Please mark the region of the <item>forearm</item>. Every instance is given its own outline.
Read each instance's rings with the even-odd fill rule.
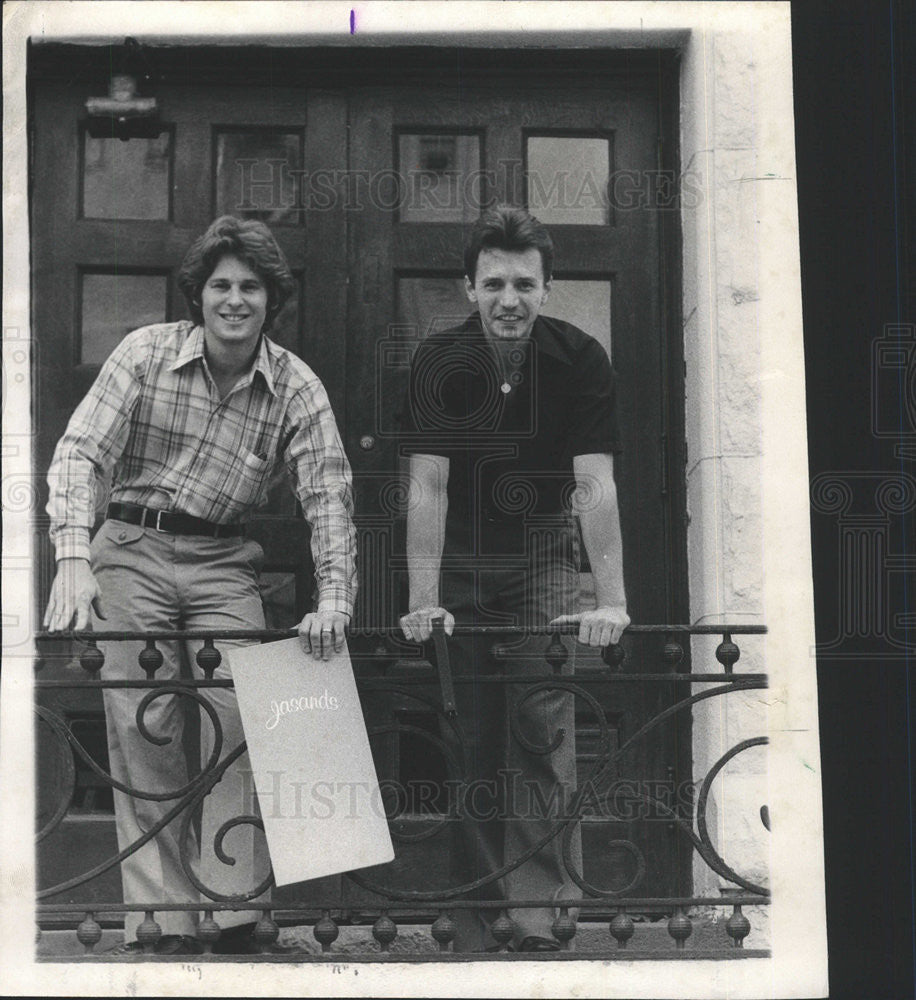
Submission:
[[[352,616],[356,592],[356,534],[353,519],[353,505],[348,466],[341,463],[337,473],[311,492],[300,491],[303,513],[311,529],[310,543],[317,593],[316,610],[337,611]]]
[[[353,518],[352,474],[326,393],[317,380],[292,400],[288,409],[283,434],[287,441],[283,460],[311,531],[311,550],[317,590],[317,610],[352,615],[356,592],[356,534]]]
[[[613,461],[610,455],[577,456],[574,463],[579,486],[584,500],[578,507],[583,539],[594,578],[598,607],[626,607],[626,598],[623,567],[623,550],[617,492],[613,474]]]
[[[352,617],[356,591],[356,536],[348,498],[334,503],[328,502],[312,523],[311,551],[315,569],[317,593],[317,611],[338,611]]]
[[[47,510],[50,517],[49,533],[58,561],[70,558],[90,559],[90,532],[95,522],[97,465],[93,458],[71,438],[67,433],[59,442],[48,473],[49,495]]]
[[[447,460],[414,455],[411,460],[411,473],[406,531],[406,549],[408,565],[409,609],[439,606],[439,580],[444,543],[447,508]]]
[[[622,542],[618,509],[615,498],[613,503],[601,504],[580,514],[583,538],[595,583],[596,597],[599,606],[626,606],[626,597],[623,570]]]

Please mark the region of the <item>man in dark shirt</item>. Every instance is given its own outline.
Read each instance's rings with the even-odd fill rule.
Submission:
[[[485,214],[474,228],[465,252],[466,292],[478,311],[457,329],[430,336],[418,349],[412,368],[402,450],[410,456],[410,492],[407,521],[409,612],[400,619],[405,636],[417,642],[429,639],[435,619],[443,619],[447,634],[458,624],[525,626],[579,622],[579,642],[602,647],[617,642],[629,622],[624,589],[621,535],[612,457],[619,448],[613,371],[602,345],[570,324],[538,315],[550,292],[553,250],[549,234],[537,220],[519,209],[499,208]],[[493,635],[458,636],[451,645],[455,672],[474,679],[459,686],[459,727],[442,729],[461,765],[460,778],[467,791],[452,875],[463,884],[487,877],[531,850],[532,857],[483,889],[492,898],[559,900],[579,895],[563,860],[563,833],[534,849],[557,825],[557,817],[576,789],[573,697],[562,689],[537,688],[535,692],[479,682],[490,672],[544,673],[543,641],[503,643],[501,660],[493,662]],[[514,947],[522,951],[553,950],[553,907],[512,909]],[[480,951],[495,944],[487,928],[498,911],[456,910],[456,948]],[[579,553],[575,506],[595,580],[597,608],[577,614]],[[581,871],[581,848],[577,829],[567,837],[573,869]]]

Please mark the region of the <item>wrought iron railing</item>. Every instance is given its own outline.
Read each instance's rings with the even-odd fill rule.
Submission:
[[[746,750],[767,743],[765,735],[750,735],[723,752],[694,787],[699,792],[688,801],[665,801],[638,787],[630,792],[679,838],[677,891],[662,895],[636,894],[646,883],[646,864],[638,846],[626,841],[635,872],[626,884],[602,888],[574,865],[569,847],[573,829],[592,815],[596,797],[628,753],[676,720],[688,720],[697,704],[767,687],[766,675],[735,670],[741,652],[733,637],[762,635],[765,626],[737,625],[630,625],[626,642],[639,648],[639,656],[625,655],[623,645],[609,647],[584,668],[568,672],[568,644],[560,639],[576,627],[523,629],[460,626],[455,630],[494,636],[492,654],[497,664],[514,656],[507,640],[543,636],[545,671],[520,677],[508,667],[489,673],[478,683],[564,689],[587,708],[593,725],[579,791],[539,842],[487,877],[459,885],[430,889],[386,880],[386,866],[322,883],[306,896],[263,904],[261,897],[272,877],[238,895],[223,895],[200,881],[183,851],[186,872],[201,892],[201,904],[170,904],[153,899],[128,906],[118,898],[75,900],[71,897],[117,867],[172,821],[180,818],[183,843],[203,799],[246,747],[223,747],[220,720],[206,698],[207,689],[233,684],[214,675],[222,660],[214,642],[231,638],[267,642],[292,636],[292,630],[40,633],[41,649],[78,641],[80,667],[63,677],[44,678],[38,661],[36,709],[45,740],[54,745],[59,763],[59,794],[37,834],[39,845],[53,834],[59,836],[77,789],[77,765],[98,784],[131,795],[146,794],[116,780],[83,744],[65,714],[40,701],[52,692],[89,692],[118,687],[147,690],[137,710],[137,728],[154,742],[143,721],[148,704],[170,693],[192,700],[215,731],[215,750],[199,773],[182,786],[158,796],[171,806],[139,839],[79,873],[38,888],[38,926],[69,927],[85,950],[80,960],[109,959],[97,950],[105,924],[112,925],[129,910],[144,915],[136,937],[147,949],[124,960],[149,958],[162,931],[156,917],[166,911],[193,910],[203,915],[196,930],[207,960],[221,959],[210,952],[220,933],[213,913],[235,909],[262,913],[254,931],[265,960],[279,960],[271,951],[283,925],[310,926],[312,939],[286,961],[339,960],[341,928],[367,925],[360,938],[347,942],[347,960],[444,960],[470,957],[453,950],[456,911],[472,907],[498,913],[489,928],[498,948],[485,958],[509,958],[514,928],[507,911],[546,905],[558,911],[552,929],[560,950],[536,958],[630,957],[652,938],[652,957],[740,957],[767,953],[743,946],[753,927],[743,908],[768,905],[768,888],[735,870],[716,850],[707,823],[707,809],[713,783],[727,763]],[[389,630],[352,633],[349,641],[361,696],[388,695],[415,703],[442,723],[455,716],[455,689],[469,680],[452,674],[446,636],[439,630],[423,656]],[[568,899],[483,899],[480,892],[557,837],[562,838],[565,867],[582,896]],[[619,744],[614,742],[606,710],[608,695],[618,685],[635,685],[666,693]],[[156,644],[164,640],[202,641],[196,660],[203,677],[157,679],[163,658]],[[393,814],[390,827],[395,844],[415,843],[442,835],[454,816]],[[144,641],[136,680],[105,679],[103,653],[97,642]],[[443,749],[434,729],[368,718],[370,738],[408,733]],[[695,853],[725,886],[715,894],[692,895],[690,873]],[[694,670],[691,636],[718,636],[715,671]],[[582,950],[583,928],[605,927],[603,942]],[[703,915],[716,914],[715,934],[694,934]],[[234,824],[262,825],[258,815],[245,814],[224,825],[217,840]],[[562,734],[538,752],[552,752],[563,738]],[[404,929],[411,929],[410,954],[405,954]],[[661,927],[667,944],[657,947]],[[760,821],[769,827],[765,806]]]

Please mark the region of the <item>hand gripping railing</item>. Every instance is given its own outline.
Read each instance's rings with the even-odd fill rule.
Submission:
[[[220,931],[212,916],[218,910],[253,909],[262,911],[255,933],[266,956],[280,933],[278,924],[310,924],[314,940],[304,941],[296,960],[317,960],[337,954],[333,946],[349,922],[374,918],[363,958],[381,960],[406,940],[413,949],[409,959],[461,957],[452,948],[457,910],[475,908],[495,912],[490,928],[499,955],[510,958],[513,929],[509,911],[554,904],[555,900],[477,898],[559,836],[566,868],[582,895],[559,903],[553,929],[560,955],[630,951],[663,925],[677,955],[691,948],[693,956],[753,954],[742,946],[752,927],[742,908],[767,905],[768,889],[733,869],[715,850],[706,816],[713,781],[727,764],[744,751],[767,743],[761,735],[738,742],[713,763],[701,783],[692,816],[643,795],[728,887],[719,895],[635,895],[647,868],[633,845],[636,874],[628,885],[608,889],[595,885],[572,863],[572,830],[596,803],[597,790],[624,755],[676,716],[686,717],[702,701],[766,687],[766,674],[735,672],[741,653],[733,637],[763,635],[763,625],[632,625],[627,636],[664,637],[657,670],[644,661],[627,671],[624,645],[607,647],[601,654],[604,667],[564,672],[570,654],[561,637],[576,634],[577,625],[522,628],[456,625],[454,633],[495,639],[491,654],[498,667],[475,683],[518,687],[521,681],[513,671],[514,640],[547,638],[542,655],[548,669],[523,676],[529,693],[556,687],[583,701],[598,721],[599,749],[573,801],[539,841],[480,879],[436,889],[384,881],[385,873],[350,872],[343,879],[364,892],[356,908],[339,897],[307,898],[277,908],[253,903],[273,879],[235,895],[222,895],[193,877],[201,892],[202,904],[168,904],[158,899],[127,905],[116,899],[80,904],[52,901],[76,890],[117,866],[179,816],[184,840],[201,801],[246,747],[224,747],[219,719],[206,697],[207,689],[232,686],[231,679],[214,677],[223,657],[215,643],[225,639],[267,642],[296,635],[295,630],[245,630],[109,631],[37,635],[42,647],[65,641],[85,643],[78,657],[84,676],[35,680],[38,693],[66,689],[145,688],[137,713],[137,727],[152,745],[157,740],[144,719],[152,700],[169,695],[190,699],[214,728],[214,749],[198,775],[180,787],[161,792],[139,789],[114,779],[83,746],[64,717],[46,705],[37,706],[38,715],[59,752],[63,778],[60,799],[38,833],[39,843],[61,828],[75,790],[75,758],[100,781],[126,794],[170,803],[162,818],[134,842],[91,868],[39,891],[39,921],[52,922],[64,915],[81,914],[76,935],[91,958],[102,935],[100,920],[112,921],[129,909],[145,913],[138,937],[150,952],[161,932],[155,913],[188,908],[204,913],[197,932],[207,957]],[[438,621],[424,659],[392,629],[356,630],[349,636],[361,694],[406,698],[436,714],[444,727],[459,725],[457,689],[470,681],[453,673],[447,637]],[[595,691],[619,684],[661,685],[673,695],[662,710],[647,719],[619,746],[611,746],[607,719]],[[195,659],[203,677],[158,679],[163,660],[158,641],[191,640],[202,643]],[[105,656],[99,642],[143,641],[138,660],[141,675],[134,679],[105,679]],[[690,638],[697,636],[721,636],[715,651],[719,671],[687,671]],[[730,908],[722,939],[709,947],[700,935],[689,947],[697,912],[716,912]],[[404,822],[392,822],[392,836],[399,844],[413,844],[439,834],[447,824],[429,815],[417,818],[419,829],[405,832]],[[592,915],[607,922],[606,947],[584,953],[580,925]],[[370,737],[417,730],[414,726],[396,724],[370,725]],[[259,816],[241,815],[216,833],[221,842],[229,825],[260,825]],[[432,732],[419,733],[446,756],[450,748]],[[560,735],[537,752],[553,752],[564,737]],[[515,708],[513,735],[524,742]],[[417,939],[417,923],[429,925]],[[723,940],[733,947],[730,953],[721,950]],[[769,828],[765,805],[760,814]]]

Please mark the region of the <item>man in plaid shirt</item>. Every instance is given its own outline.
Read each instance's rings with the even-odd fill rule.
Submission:
[[[258,543],[245,537],[246,521],[264,500],[273,469],[282,463],[309,522],[318,601],[297,628],[308,651],[320,659],[341,648],[355,597],[355,540],[350,469],[324,387],[308,365],[264,336],[295,286],[288,264],[266,225],[226,216],[216,220],[188,251],[178,278],[193,319],[134,330],[117,346],[71,419],[49,469],[51,532],[58,568],[44,623],[51,631],[96,627],[128,631],[182,629],[261,629],[265,624],[257,581],[264,554]],[[146,690],[125,688],[104,690],[112,778],[147,794],[180,791],[190,780],[182,739],[183,707],[174,694],[153,698],[140,718],[151,735],[170,739],[159,747],[142,734],[136,713]],[[225,850],[236,859],[230,867],[216,857],[214,836],[224,822],[249,810],[246,755],[236,761],[205,799],[199,851],[190,826],[186,844],[194,877],[224,896],[249,892],[266,880],[268,861],[262,837],[245,825],[232,829]],[[181,864],[181,814],[121,864],[125,902],[199,902],[201,896]],[[119,851],[138,840],[173,808],[179,795],[160,801],[114,790]],[[198,914],[191,910],[156,914],[164,933],[156,948],[161,953],[191,953],[203,950],[193,936]],[[216,913],[224,930],[214,951],[256,951],[251,931],[257,911]],[[211,688],[206,696],[219,715],[225,754],[244,739],[233,689]],[[110,643],[105,650],[105,679],[141,679],[137,658],[142,642]],[[195,649],[161,641],[164,662],[155,677],[169,679],[195,666]],[[114,470],[107,519],[89,543],[95,516],[96,483]],[[206,763],[213,749],[213,726],[206,717],[201,724],[201,759]],[[126,950],[140,948],[134,939],[142,914],[128,912],[125,922]],[[215,677],[230,677],[224,655]]]

